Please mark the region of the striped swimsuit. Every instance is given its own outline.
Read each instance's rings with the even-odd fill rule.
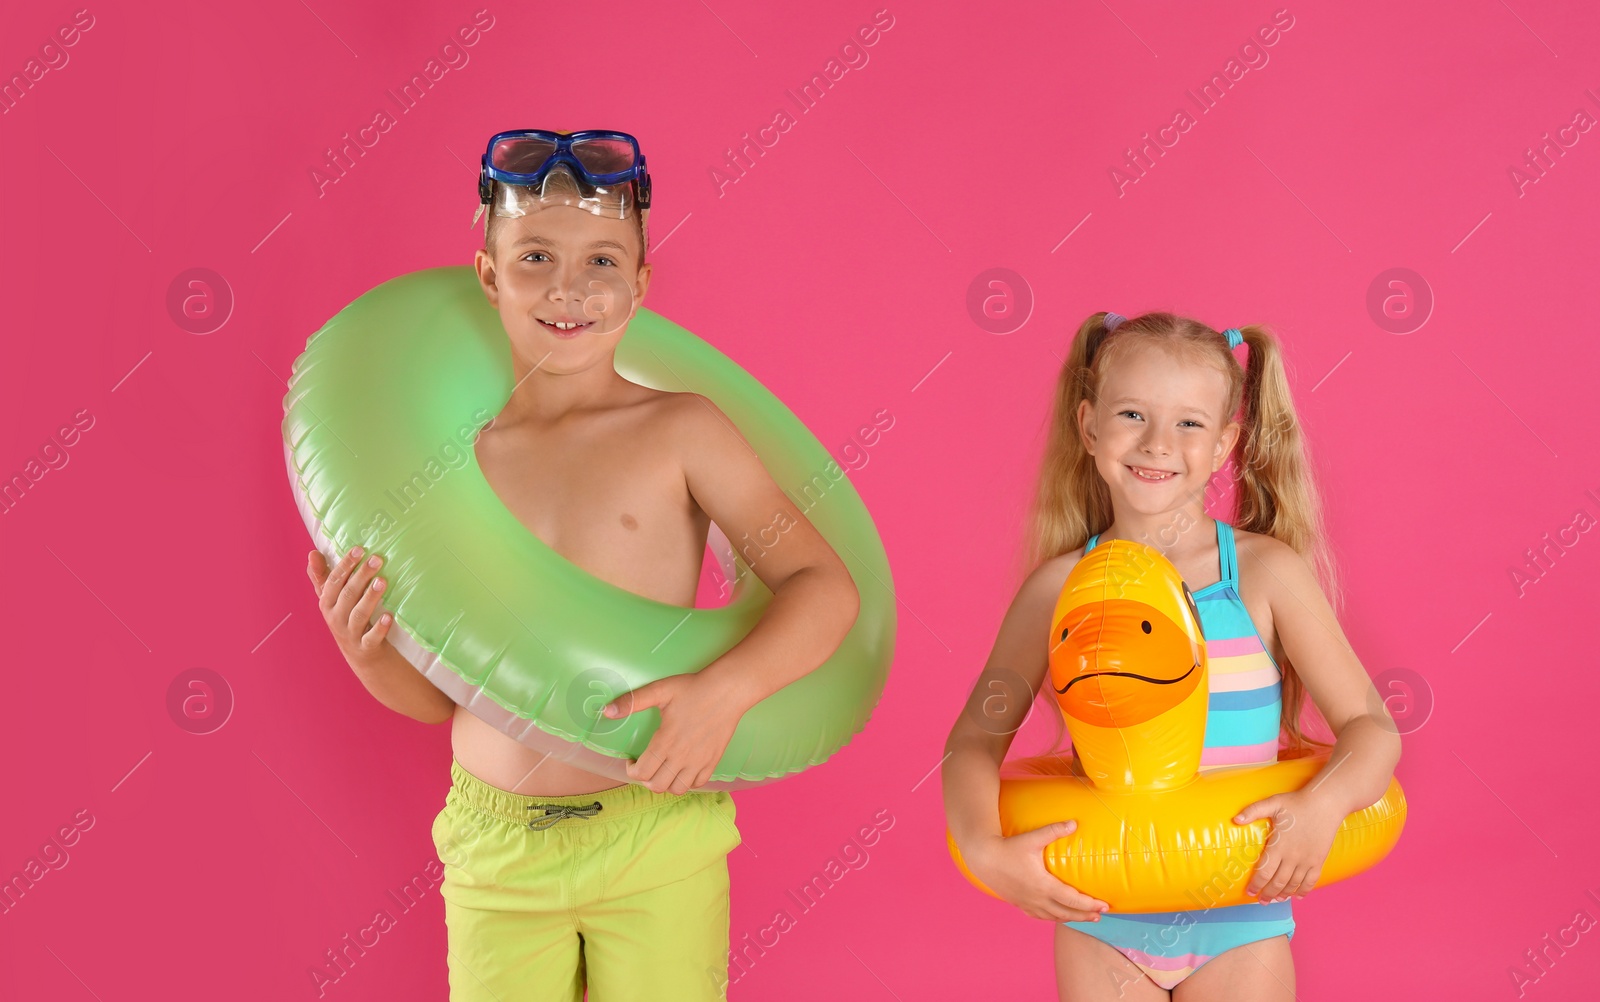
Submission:
[[[1200,772],[1224,766],[1267,764],[1277,761],[1281,706],[1281,675],[1254,626],[1238,593],[1237,555],[1232,525],[1216,520],[1221,581],[1193,593],[1205,639],[1209,668],[1209,700]],[[1112,945],[1164,989],[1171,989],[1224,950],[1280,935],[1292,938],[1295,926],[1290,900],[1264,905],[1256,903],[1189,911],[1136,914],[1104,913],[1098,922],[1067,922],[1063,924]],[[1098,542],[1098,533],[1086,543],[1085,553]]]

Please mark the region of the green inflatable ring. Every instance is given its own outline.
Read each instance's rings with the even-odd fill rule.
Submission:
[[[357,544],[385,556],[383,607],[395,615],[388,639],[427,678],[467,709],[519,742],[621,782],[661,721],[654,707],[615,721],[598,715],[606,701],[650,681],[701,669],[744,637],[771,601],[771,593],[724,541],[719,558],[736,585],[726,607],[691,609],[658,602],[598,580],[550,549],[508,511],[482,475],[471,443],[511,396],[512,372],[509,339],[468,265],[408,273],[368,291],[313,334],[293,367],[282,426],[286,460],[299,511],[317,546],[331,562]],[[824,761],[864,727],[886,684],[896,624],[892,577],[874,523],[843,470],[790,410],[734,362],[684,329],[641,307],[617,347],[616,368],[630,380],[659,389],[700,392],[716,402],[745,435],[774,479],[846,563],[860,593],[860,615],[840,647],[823,665],[753,707],[743,718],[705,789],[736,789],[779,779]]]

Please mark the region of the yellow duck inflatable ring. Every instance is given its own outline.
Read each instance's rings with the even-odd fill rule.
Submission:
[[[1140,913],[1202,909],[1247,903],[1246,884],[1272,832],[1268,818],[1237,826],[1231,819],[1251,802],[1304,787],[1326,763],[1327,753],[1290,758],[1266,765],[1200,768],[1209,697],[1206,645],[1195,601],[1174,566],[1156,549],[1127,540],[1108,540],[1090,550],[1069,574],[1054,612],[1048,674],[1073,744],[1074,758],[1050,756],[1008,762],[1002,772],[999,811],[1004,837],[1072,818],[1078,827],[1045,848],[1046,869],[1066,883],[1109,904],[1111,912]],[[1348,816],[1338,830],[1318,881],[1319,888],[1368,869],[1383,859],[1397,842],[1405,821],[1406,801],[1398,782],[1393,779],[1381,800]],[[968,870],[947,831],[951,858],[973,884],[994,894]]]

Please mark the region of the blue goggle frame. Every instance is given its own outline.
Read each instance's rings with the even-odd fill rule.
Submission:
[[[492,200],[492,181],[529,186],[538,185],[557,163],[566,163],[574,174],[589,185],[607,186],[629,181],[634,183],[637,204],[640,209],[650,208],[651,181],[647,171],[645,158],[635,137],[628,133],[606,130],[587,130],[565,134],[548,130],[521,129],[501,132],[491,137],[480,161],[479,193],[481,202],[487,204]],[[554,149],[533,172],[514,172],[495,167],[490,161],[495,149],[501,141],[516,138],[538,139],[554,144]],[[632,148],[633,164],[625,170],[603,173],[592,172],[572,151],[573,144],[590,140],[608,140],[625,142]]]

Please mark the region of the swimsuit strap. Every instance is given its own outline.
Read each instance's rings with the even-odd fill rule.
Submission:
[[[1085,545],[1084,550],[1085,554],[1097,544],[1099,534],[1097,533],[1090,537]]]
[[[1237,575],[1238,569],[1234,530],[1230,524],[1217,518],[1216,525],[1219,553],[1220,579],[1232,585],[1236,592],[1238,583]]]

